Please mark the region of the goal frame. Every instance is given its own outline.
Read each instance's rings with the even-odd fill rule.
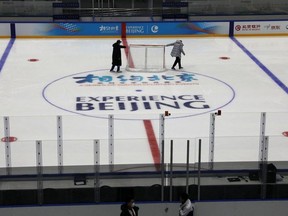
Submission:
[[[128,51],[127,60],[126,70],[132,72],[163,72],[167,70],[166,66],[165,57],[165,51],[166,53],[165,45],[147,44],[130,44],[129,47]],[[158,48],[156,47],[163,49],[162,56],[162,64],[161,62],[162,67],[156,68],[150,68],[148,67],[149,63],[147,62],[148,58],[148,48]],[[144,48],[144,67],[142,68],[135,68],[133,61],[133,59],[130,51],[131,47],[138,48]]]

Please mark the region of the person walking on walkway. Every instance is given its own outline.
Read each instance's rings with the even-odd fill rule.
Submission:
[[[179,210],[179,216],[193,216],[194,210],[194,206],[191,202],[189,198],[189,195],[186,193],[182,193],[180,197],[181,203]]]
[[[135,206],[135,202],[133,197],[128,197],[125,202],[125,203],[121,205],[121,211],[120,216],[138,216],[139,207]]]

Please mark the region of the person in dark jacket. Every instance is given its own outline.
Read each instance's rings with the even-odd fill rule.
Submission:
[[[171,69],[174,70],[175,70],[175,66],[178,64],[179,65],[179,69],[180,69],[184,68],[181,65],[181,54],[185,55],[185,53],[183,49],[184,43],[183,45],[182,40],[177,40],[176,42],[165,45],[168,46],[173,46],[173,48],[171,52],[171,56],[176,58],[173,65]]]
[[[122,41],[118,40],[113,44],[112,62],[112,66],[110,70],[110,72],[114,72],[114,69],[116,65],[117,67],[117,72],[121,72],[120,69],[121,64],[122,66],[121,52],[121,48],[126,48],[126,46],[119,45],[122,43],[120,42]]]
[[[138,216],[139,207],[135,206],[135,202],[133,197],[129,197],[127,198],[125,203],[121,205],[121,212],[120,216]]]

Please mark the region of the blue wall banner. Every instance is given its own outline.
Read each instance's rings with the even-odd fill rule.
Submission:
[[[264,35],[288,35],[288,20],[283,21],[226,21],[189,22],[126,22],[126,36],[175,36],[179,35],[194,36],[226,36],[255,35],[259,36]],[[122,23],[112,22],[91,23],[73,22],[67,23],[15,23],[15,32],[17,37],[110,37],[108,36],[117,37],[121,37],[122,33]],[[11,37],[10,23],[0,23],[0,37]]]
[[[74,36],[78,37],[85,36],[116,36],[121,35],[121,23],[16,23],[16,35],[21,37],[26,37],[49,36]]]
[[[172,35],[170,36],[177,35],[229,35],[229,22],[154,22],[144,22],[140,23],[126,23],[126,32],[127,36],[148,35],[154,35],[159,36]]]
[[[102,36],[121,36],[121,23],[77,23],[71,22],[73,23],[16,23],[16,33],[17,37],[53,37],[57,37],[73,36],[77,37]],[[229,36],[229,22],[138,22],[130,22],[126,24],[126,35],[129,36],[159,36],[188,35],[198,35],[202,36],[207,35],[224,35]]]

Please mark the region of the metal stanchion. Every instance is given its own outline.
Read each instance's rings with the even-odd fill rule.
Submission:
[[[108,132],[109,134],[108,133],[109,147],[109,168],[110,172],[114,171],[114,117],[113,115],[109,115],[108,120],[108,127],[109,127]]]
[[[94,201],[96,202],[100,202],[100,141],[98,140],[94,140]]]
[[[267,160],[268,154],[267,150],[268,148],[268,139],[269,138],[265,137],[266,121],[266,114],[267,113],[263,112],[261,114],[260,124],[259,149],[259,165],[261,184],[261,198],[264,199],[266,198],[267,177],[266,175],[267,173]]]
[[[62,174],[63,172],[63,135],[62,120],[62,116],[57,116],[57,142],[58,158],[58,170],[59,174]]]
[[[215,113],[211,113],[210,116],[210,124],[209,141],[209,169],[213,170],[214,166],[214,153],[215,137],[215,115],[216,115]]]
[[[187,140],[187,150],[186,165],[186,192],[188,195],[189,185],[189,158],[190,146],[190,142],[191,141]]]
[[[267,185],[268,181],[267,177],[268,171],[268,149],[269,137],[267,136],[265,136],[263,148],[263,157],[260,164],[261,178],[261,199],[266,199],[267,195]]]
[[[42,156],[42,141],[36,141],[36,153],[37,171],[37,194],[38,204],[41,205],[43,204],[43,173]]]
[[[10,117],[6,116],[4,118],[4,126],[5,142],[5,151],[6,167],[6,175],[11,175],[11,166],[12,168],[11,161],[11,154],[10,139],[10,123],[9,118]]]
[[[165,172],[164,155],[164,151],[165,127],[165,118],[163,114],[160,114],[159,117],[159,141],[160,145],[161,163],[161,200],[163,203],[164,199],[164,192],[165,176]]]
[[[200,194],[201,178],[201,141],[202,143],[201,139],[199,139],[199,143],[198,156],[198,201],[200,201]]]
[[[170,174],[169,189],[169,199],[170,203],[172,201],[173,193],[173,140],[171,140],[170,143]]]
[[[165,173],[164,156],[164,140],[162,140],[161,145],[161,200],[163,203],[164,199],[164,176],[165,178],[164,173],[165,175],[164,171]]]

